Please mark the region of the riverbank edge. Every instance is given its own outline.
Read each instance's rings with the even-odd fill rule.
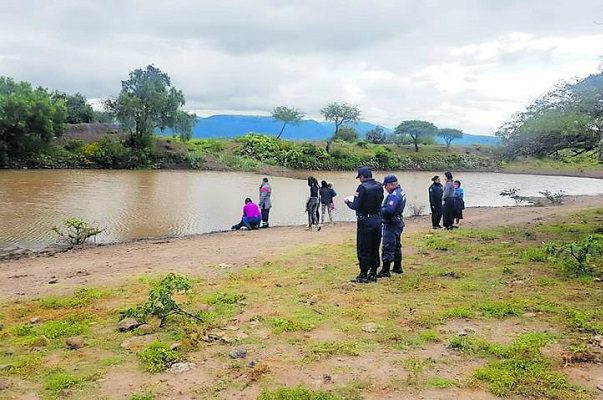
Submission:
[[[137,238],[101,243],[87,243],[75,246],[56,244],[51,245],[39,250],[20,249],[0,255],[0,268],[2,263],[6,263],[27,258],[46,257],[52,257],[60,253],[84,251],[96,248],[112,246],[125,246],[135,244],[157,244],[168,243],[179,240],[192,240],[208,236],[230,233],[234,231],[228,229],[201,233],[197,233],[179,236],[163,236],[155,237]],[[544,197],[526,197],[527,204],[523,205],[495,206],[479,206],[467,207],[467,209],[507,209],[511,210],[517,208],[539,208],[553,205],[543,203]],[[603,194],[592,195],[566,196],[566,200],[571,202],[581,198],[600,198],[603,204]],[[305,224],[281,225],[272,226],[267,229],[274,230],[293,228],[303,228]],[[405,217],[406,221],[414,220],[424,218],[431,214],[427,213],[419,216],[413,216]],[[354,221],[338,221],[336,225],[354,224]]]

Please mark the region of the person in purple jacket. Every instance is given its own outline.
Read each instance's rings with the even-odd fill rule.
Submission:
[[[238,230],[245,226],[249,230],[254,229],[258,229],[262,220],[262,215],[258,205],[249,198],[245,198],[245,204],[243,208],[243,215],[240,223],[231,227],[232,230]]]

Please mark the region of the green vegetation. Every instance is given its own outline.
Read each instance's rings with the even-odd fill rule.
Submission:
[[[157,341],[152,343],[138,354],[144,365],[145,370],[152,373],[162,372],[181,359],[180,355],[177,351],[171,350],[169,346],[163,343]]]
[[[603,335],[603,286],[592,276],[567,274],[556,257],[545,253],[543,243],[580,243],[603,228],[603,208],[565,216],[562,221],[517,227],[482,228],[429,233],[412,231],[405,233],[405,274],[360,287],[347,282],[357,271],[353,233],[335,243],[318,246],[301,245],[239,270],[193,282],[192,278],[164,280],[135,279],[120,287],[80,290],[70,296],[50,296],[39,299],[21,299],[0,304],[0,377],[12,385],[2,394],[15,399],[29,392],[45,400],[69,395],[73,398],[101,398],[115,396],[136,399],[183,397],[206,399],[242,396],[291,399],[317,398],[344,399],[448,396],[458,389],[482,396],[492,395],[567,400],[595,399],[595,385],[574,377],[592,372],[594,363],[603,356],[597,335]],[[119,332],[115,327],[121,309],[146,307],[149,286],[152,292],[162,282],[167,289],[154,305],[162,316],[175,304],[204,319],[202,323],[183,317],[172,316],[160,327],[158,313],[147,313],[151,331]],[[150,374],[167,369],[183,359],[194,364],[177,387],[165,384],[164,377]],[[126,377],[131,385],[117,393],[107,393],[115,374]],[[66,339],[78,335],[85,341],[85,348],[74,349],[66,347]],[[231,352],[245,349],[247,358],[234,360]],[[379,372],[366,379],[368,365],[377,365]],[[365,329],[368,323],[376,324],[378,330]],[[294,387],[299,381],[309,386]],[[598,257],[589,261],[598,266]]]
[[[282,135],[287,124],[295,125],[299,123],[302,119],[304,117],[304,113],[296,109],[283,106],[279,106],[274,108],[272,112],[272,117],[276,120],[283,122],[283,125],[277,137],[278,140]]]
[[[69,245],[79,245],[84,243],[89,239],[103,232],[103,230],[94,226],[80,218],[69,218],[62,221],[61,225],[53,228],[52,230],[56,233],[60,240],[66,241]]]

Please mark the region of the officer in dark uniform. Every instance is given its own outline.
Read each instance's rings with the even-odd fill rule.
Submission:
[[[403,216],[402,216],[406,203],[406,195],[399,185],[396,176],[389,175],[384,178],[384,186],[388,194],[381,208],[381,213],[383,221],[382,257],[383,266],[377,277],[390,277],[390,267],[393,261],[393,273],[402,273],[402,263],[401,236],[404,226]]]
[[[363,283],[373,282],[377,280],[377,270],[380,264],[379,253],[379,249],[381,238],[381,227],[382,221],[380,213],[381,205],[383,201],[383,189],[381,183],[377,182],[373,179],[371,170],[367,167],[359,167],[357,177],[361,182],[356,191],[353,202],[348,200],[345,201],[348,207],[356,211],[357,219],[357,253],[360,269],[360,273],[352,282]]]

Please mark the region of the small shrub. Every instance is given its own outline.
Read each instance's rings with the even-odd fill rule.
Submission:
[[[138,355],[142,361],[147,372],[155,373],[164,371],[181,359],[179,353],[169,348],[169,346],[158,341],[155,341],[146,348],[138,353]]]
[[[520,195],[519,194],[520,189],[515,188],[511,188],[500,192],[500,196],[507,197],[509,197],[514,200],[516,205],[520,205],[528,200],[528,198]]]
[[[208,304],[237,304],[246,299],[245,295],[234,293],[220,292],[212,295],[207,300]]]
[[[603,255],[603,235],[596,234],[594,235],[589,235],[585,238],[579,241],[562,244],[549,244],[545,245],[545,250],[547,254],[558,260],[565,271],[576,276],[583,275],[592,275],[601,272],[597,270],[597,262],[601,263],[601,258]]]
[[[192,283],[188,278],[173,273],[172,272],[158,282],[152,285],[147,301],[141,305],[127,310],[121,313],[121,316],[128,316],[137,318],[143,321],[151,315],[158,317],[161,321],[160,326],[162,326],[165,320],[169,315],[176,314],[187,316],[202,322],[202,318],[186,311],[181,308],[172,297],[176,293],[186,293],[192,288]]]
[[[540,191],[539,194],[542,194],[551,204],[555,205],[559,205],[563,204],[563,200],[566,196],[564,191],[561,190],[557,192],[553,193],[548,190],[544,190],[546,191]]]
[[[53,227],[52,229],[58,236],[60,240],[64,240],[73,245],[79,245],[85,243],[89,238],[94,237],[100,233],[102,233],[104,230],[94,226],[80,218],[70,218],[63,220],[61,226]]]
[[[57,393],[62,390],[67,389],[79,383],[81,381],[73,375],[63,372],[57,372],[50,375],[46,378],[45,387],[48,390],[52,392]]]
[[[526,249],[525,249],[522,254],[523,258],[529,261],[534,262],[542,262],[546,261],[547,254],[546,254],[545,250],[541,247],[530,247]]]
[[[314,329],[314,325],[310,323],[303,321],[295,321],[290,319],[276,318],[271,319],[271,324],[275,333],[291,332],[296,331],[310,331]]]
[[[414,204],[410,204],[410,206],[409,208],[411,213],[411,217],[419,217],[423,215],[424,213],[425,207],[421,205]]]

